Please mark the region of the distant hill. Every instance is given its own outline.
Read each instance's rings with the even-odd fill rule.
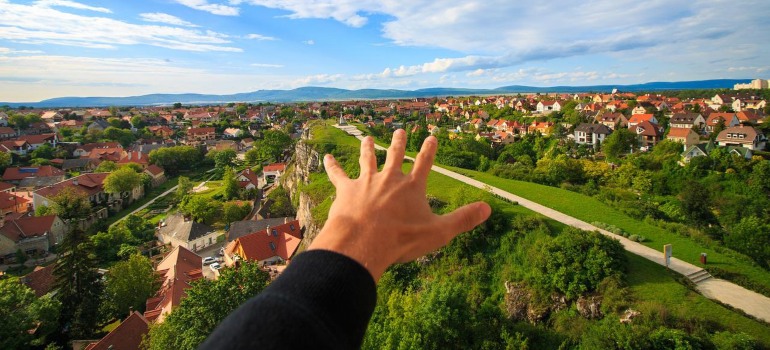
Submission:
[[[544,93],[609,92],[613,89],[633,92],[648,91],[702,89],[732,88],[734,84],[750,82],[750,79],[721,79],[713,80],[678,82],[652,82],[643,84],[627,85],[565,86],[544,87],[522,86],[517,85],[501,87],[494,89],[432,88],[412,90],[367,89],[355,90],[321,87],[304,87],[291,90],[260,90],[251,92],[225,95],[195,94],[154,94],[125,97],[65,97],[49,99],[38,102],[18,103],[0,103],[14,107],[25,106],[39,108],[72,107],[140,106],[155,105],[169,105],[179,102],[185,104],[222,104],[232,102],[285,102],[369,99],[389,99],[446,96],[460,96],[523,93]]]

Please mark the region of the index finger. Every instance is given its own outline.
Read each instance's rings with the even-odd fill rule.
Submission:
[[[427,182],[427,178],[433,164],[433,163],[437,149],[437,141],[434,136],[430,136],[425,139],[419,153],[416,158],[414,167],[411,173],[412,178],[423,184]]]

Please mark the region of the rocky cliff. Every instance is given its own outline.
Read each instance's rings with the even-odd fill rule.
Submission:
[[[286,173],[281,178],[280,183],[287,191],[291,195],[292,203],[296,206],[297,214],[297,218],[304,229],[304,239],[298,251],[304,251],[317,235],[321,228],[312,217],[311,209],[318,204],[313,202],[312,198],[307,194],[302,192],[303,185],[307,185],[310,180],[310,174],[321,170],[321,159],[318,152],[310,145],[306,142],[313,138],[308,129],[303,134],[301,140],[296,144],[294,155],[289,165]]]

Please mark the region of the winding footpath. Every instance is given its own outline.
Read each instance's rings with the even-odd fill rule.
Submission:
[[[674,271],[685,276],[695,284],[698,291],[704,296],[735,308],[762,321],[770,323],[770,298],[737,285],[728,281],[711,277],[704,269],[673,257],[670,261],[669,268]],[[627,251],[665,267],[665,260],[662,252],[610,232],[545,206],[452,171],[434,165],[431,170],[467,184],[487,191],[515,202],[526,208],[562,223],[585,230],[596,231],[620,241]],[[364,138],[360,130],[353,126],[335,126],[360,140]],[[375,145],[376,149],[387,150],[384,146]],[[414,161],[414,158],[406,156],[405,158]]]

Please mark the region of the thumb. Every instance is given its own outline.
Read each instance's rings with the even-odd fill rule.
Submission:
[[[445,228],[443,231],[449,235],[448,240],[450,240],[459,234],[463,232],[469,231],[485,221],[491,214],[491,208],[486,202],[475,202],[459,208],[441,217]]]

